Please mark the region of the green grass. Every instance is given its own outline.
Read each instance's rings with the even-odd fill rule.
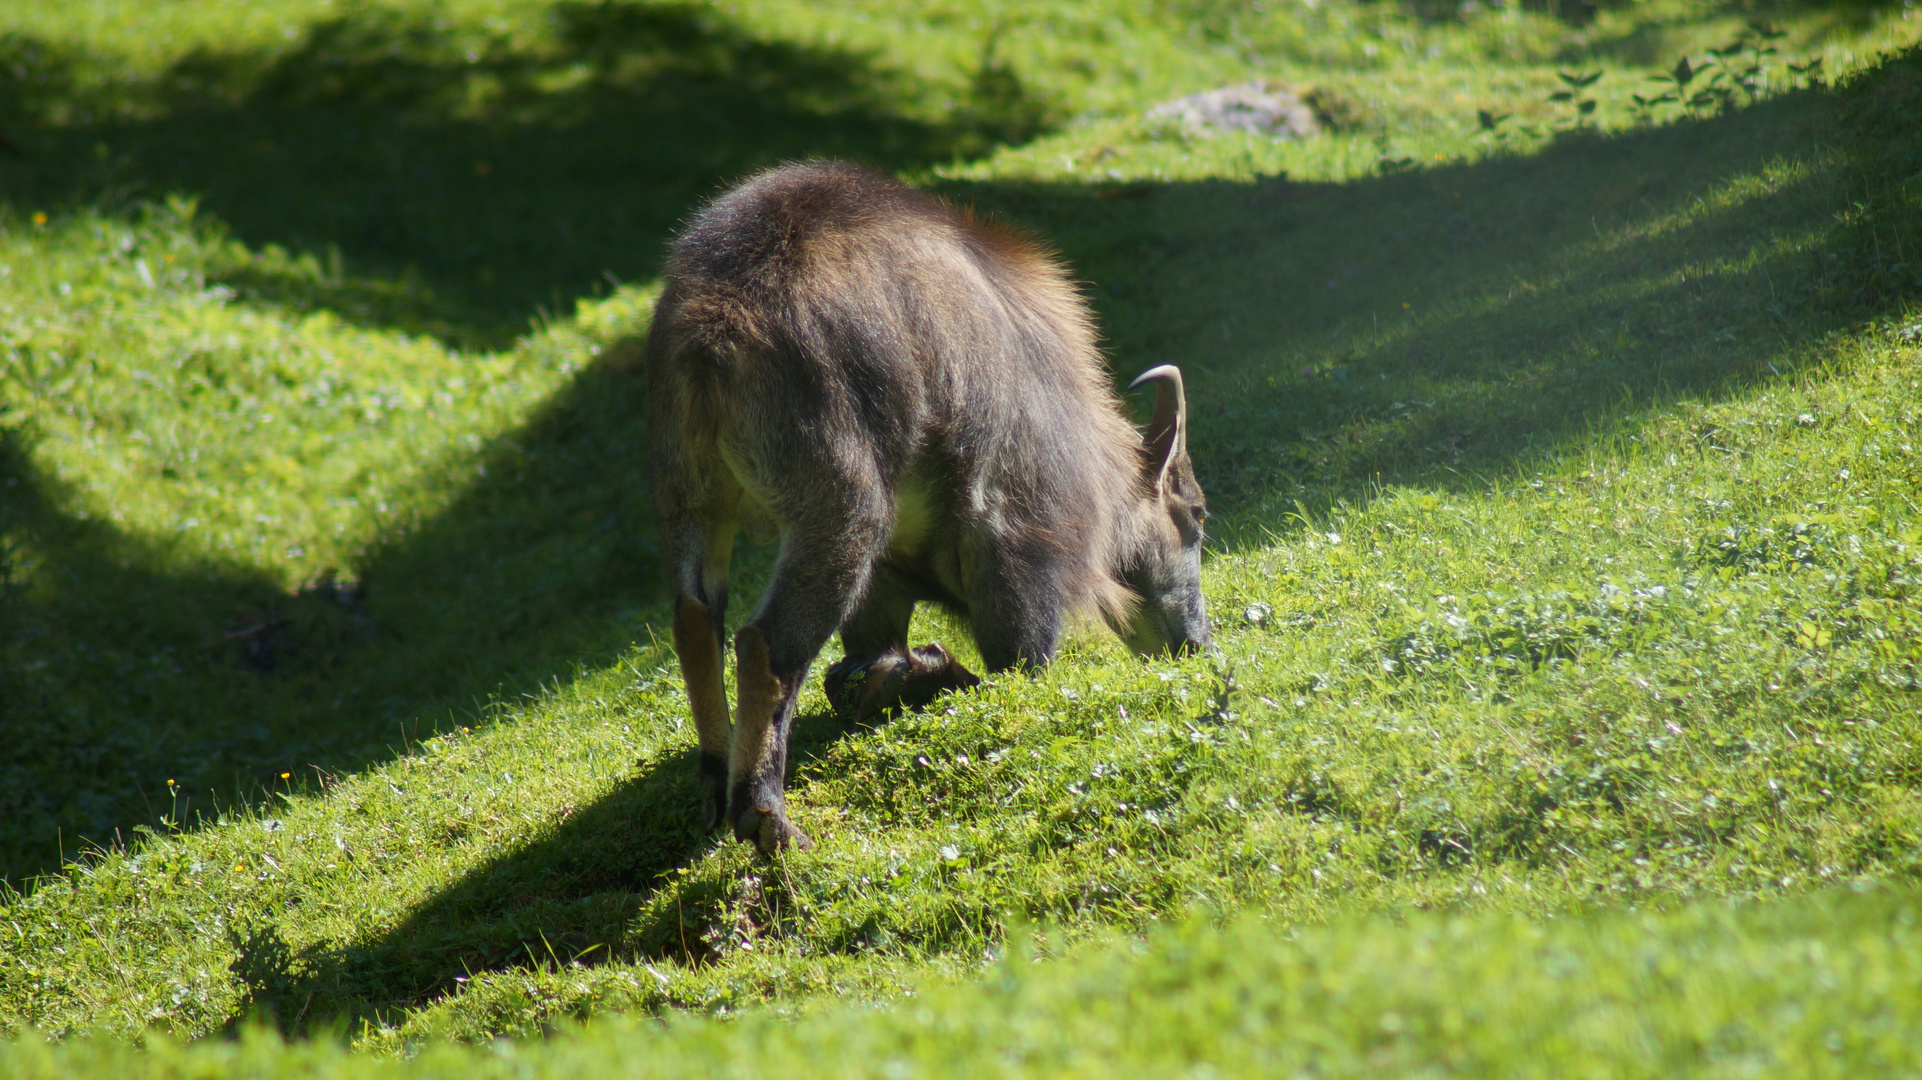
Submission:
[[[473,3],[20,6],[6,11],[0,214],[0,870],[17,884],[0,913],[0,1029],[186,1040],[244,1030],[250,1018],[462,1069],[511,1066],[443,1042],[529,1036],[590,1017],[756,1013],[739,1024],[600,1022],[581,1037],[514,1050],[537,1072],[612,1060],[861,1062],[961,1069],[960,1048],[1035,1043],[1034,1072],[1212,1061],[1227,1069],[1548,1074],[1913,1068],[1908,926],[1922,850],[1917,359],[1922,356],[1922,26],[1897,7],[1771,7],[1786,34],[1758,100],[1638,117],[1626,98],[1685,51],[1699,63],[1744,25],[1723,8],[1666,2],[1606,10],[1583,29],[1511,8],[1426,21],[1390,4],[951,7]],[[664,635],[633,360],[665,232],[704,193],[760,163],[809,152],[854,154],[1047,238],[1089,284],[1118,373],[1173,360],[1189,372],[1193,446],[1218,528],[1204,579],[1227,660],[1142,663],[1089,634],[1040,678],[1010,677],[878,729],[844,730],[814,692],[797,730],[794,810],[820,847],[772,864],[696,831],[691,730]],[[1259,75],[1310,87],[1340,127],[1304,144],[1191,135],[1142,118],[1170,95]],[[5,1052],[37,1069],[373,1069],[328,1041],[161,1048],[129,1065],[113,1041],[41,1052],[30,1037]],[[1185,1041],[1239,993],[1303,1036],[1250,1027]],[[1604,71],[1588,121],[1545,98],[1575,69]],[[1102,1037],[1091,985],[1143,1008],[1141,1029]],[[1002,984],[1011,925],[1056,961]],[[1352,957],[1353,993],[1314,990],[1320,955]],[[1782,1012],[1827,978],[1860,995]],[[1790,78],[1786,63],[1821,56],[1834,87]],[[1588,957],[1594,979],[1563,979],[1548,955]],[[916,635],[955,642],[957,627],[931,616]],[[1475,110],[1517,113],[1491,135]]]
[[[0,1045],[0,1065],[21,1079],[96,1074],[149,1077],[348,1076],[792,1075],[861,1077],[1307,1075],[1342,1077],[1396,1075],[1668,1077],[1902,1075],[1922,1066],[1922,991],[1914,895],[1877,891],[1859,897],[1845,892],[1769,906],[1702,903],[1674,913],[1538,923],[1516,918],[1359,920],[1337,929],[1283,929],[1258,920],[1161,928],[1131,942],[1107,942],[1043,965],[1034,941],[1019,932],[974,985],[928,985],[896,1008],[643,1022],[603,1019],[533,1046],[435,1044],[405,1063],[353,1055],[331,1039],[285,1044],[268,1029],[250,1028],[237,1040],[189,1045],[152,1037],[143,1051],[109,1040]]]

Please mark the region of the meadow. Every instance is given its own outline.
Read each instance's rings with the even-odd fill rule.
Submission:
[[[1903,4],[1120,3],[167,0],[0,1],[0,823],[0,1070],[13,1075],[547,1075],[591,1069],[878,1075],[1850,1075],[1922,1065],[1915,920],[1922,903],[1922,456],[1922,17]],[[857,158],[1046,240],[1085,282],[1118,380],[1165,361],[1188,373],[1193,455],[1212,510],[1205,585],[1223,656],[1143,662],[1091,631],[1038,677],[1010,676],[874,728],[843,725],[814,689],[798,722],[790,804],[818,847],[771,862],[698,830],[692,732],[671,651],[647,492],[638,365],[666,236],[703,198],[758,167],[813,154]],[[1305,141],[1195,132],[1147,113],[1173,96],[1260,78],[1307,93],[1325,131]],[[914,634],[968,651],[959,624],[928,612]],[[739,591],[756,592],[770,553],[744,549]]]

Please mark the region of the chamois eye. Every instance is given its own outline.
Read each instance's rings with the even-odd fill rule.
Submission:
[[[1205,523],[1208,515],[1205,507],[1199,506],[1192,507],[1192,515],[1195,522],[1198,525]]]

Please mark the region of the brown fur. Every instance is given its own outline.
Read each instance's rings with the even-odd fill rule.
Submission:
[[[1101,616],[1139,649],[1207,647],[1209,634],[1198,588],[1201,495],[1188,462],[1178,372],[1158,368],[1160,399],[1146,442],[1122,416],[1100,359],[1087,309],[1057,262],[1031,244],[987,228],[902,185],[846,165],[813,162],[765,172],[720,197],[693,219],[673,248],[646,353],[655,491],[677,594],[675,640],[698,720],[711,815],[769,851],[806,840],[781,809],[787,730],[807,665],[837,630],[856,669],[888,673],[890,700],[921,701],[934,685],[969,685],[974,678],[948,659],[907,654],[906,628],[916,602],[941,602],[966,616],[990,669],[1040,665],[1054,655],[1065,621],[1078,612]],[[730,743],[710,720],[732,538],[742,528],[780,538],[776,574],[737,641],[739,699]]]

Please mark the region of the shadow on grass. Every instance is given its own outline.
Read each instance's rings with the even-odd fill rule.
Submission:
[[[74,202],[191,194],[246,242],[315,253],[337,270],[320,282],[238,265],[226,277],[244,296],[301,309],[323,307],[368,325],[434,333],[462,345],[505,346],[540,312],[556,315],[612,278],[633,281],[656,273],[666,231],[699,197],[757,167],[811,154],[853,157],[890,169],[965,158],[1041,130],[1050,114],[1005,67],[982,73],[935,122],[906,111],[924,103],[925,89],[857,52],[757,37],[708,5],[569,1],[551,7],[543,35],[374,6],[355,6],[309,26],[288,47],[192,53],[151,80],[130,81],[105,71],[112,58],[77,55],[20,35],[0,36],[0,120],[19,153],[0,159],[0,191],[19,208],[44,209]]]
[[[493,970],[648,960],[695,966],[713,960],[731,905],[741,898],[708,887],[683,888],[672,911],[651,902],[674,873],[724,840],[697,827],[700,811],[693,782],[696,753],[692,749],[656,760],[594,803],[564,815],[545,838],[481,865],[422,905],[395,929],[344,947],[318,947],[296,955],[269,924],[234,936],[238,957],[232,968],[245,988],[243,1002],[228,1025],[230,1033],[261,1017],[291,1035],[401,1025],[410,1013],[460,991],[473,976]],[[797,716],[790,757],[797,770],[849,730],[827,713]],[[779,912],[775,898],[760,913]]]
[[[401,926],[373,940],[294,955],[269,925],[235,937],[239,957],[233,966],[246,997],[231,1026],[237,1027],[264,1013],[289,1034],[399,1024],[409,1012],[459,990],[473,975],[506,967],[606,961],[630,952],[637,935],[645,955],[689,960],[701,955],[703,926],[677,923],[634,928],[653,882],[694,859],[715,840],[695,827],[700,810],[693,794],[694,752],[663,758],[601,799],[558,822],[548,837],[479,867],[414,911]]]
[[[533,693],[641,640],[660,600],[643,490],[639,384],[630,374],[593,366],[547,404],[530,424],[484,452],[485,477],[466,489],[447,514],[375,545],[348,585],[323,582],[296,592],[225,562],[184,560],[172,544],[128,536],[109,522],[77,518],[67,493],[29,463],[29,432],[0,430],[0,589],[0,799],[0,872],[17,882],[54,869],[86,847],[130,839],[133,828],[192,825],[230,805],[383,759],[439,728],[481,715],[496,696]]]

